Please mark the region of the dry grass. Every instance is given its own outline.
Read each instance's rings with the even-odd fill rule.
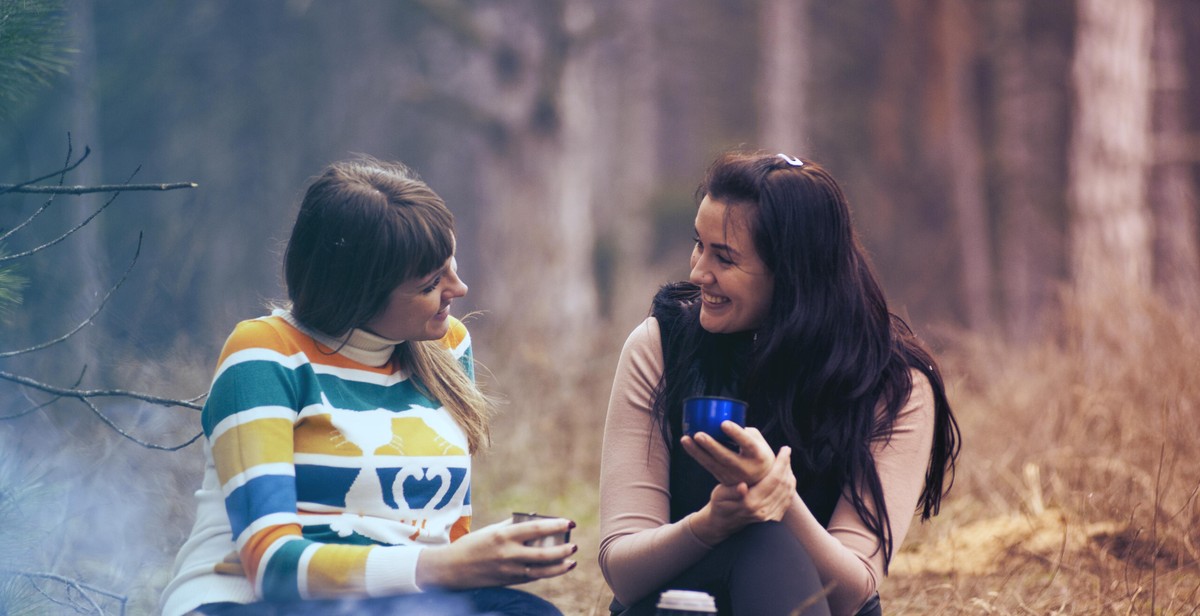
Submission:
[[[1194,452],[1200,441],[1200,339],[1187,318],[1152,302],[1142,306],[1136,323],[1119,325],[1111,314],[1088,318],[1086,310],[1070,310],[1053,338],[1017,349],[998,338],[982,338],[960,333],[945,335],[941,355],[965,441],[956,484],[939,518],[913,529],[882,591],[887,614],[1200,614],[1200,460]],[[480,461],[476,491],[479,522],[495,521],[513,510],[529,509],[568,516],[578,521],[579,569],[567,576],[528,587],[553,600],[568,614],[605,614],[610,595],[596,566],[598,461],[604,412],[623,331],[599,337],[594,354],[566,369],[535,350],[499,345],[482,332],[477,345],[493,370],[492,388],[511,400],[496,424],[494,449]]]

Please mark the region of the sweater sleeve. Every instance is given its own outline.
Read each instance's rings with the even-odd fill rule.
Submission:
[[[289,600],[346,596],[377,596],[420,591],[414,580],[421,545],[357,545],[314,541],[303,537],[297,506],[294,428],[304,408],[306,379],[316,379],[305,358],[272,327],[259,321],[240,323],[225,345],[202,417],[241,565],[257,596],[266,600]],[[470,360],[469,338],[463,332],[461,340],[445,342],[460,359]],[[458,533],[467,532],[465,523]]]
[[[836,506],[827,529],[822,527],[797,496],[784,520],[808,551],[825,583],[836,582],[828,598],[832,614],[852,614],[876,591],[883,576],[884,556],[876,536],[867,529],[848,496],[843,495]],[[934,425],[934,403],[930,382],[920,371],[912,370],[912,390],[890,433],[874,440],[872,448],[889,515],[894,551],[899,550],[909,529],[924,482],[932,444]],[[866,496],[868,507],[874,510],[873,502]]]
[[[679,574],[699,560],[711,549],[696,537],[686,520],[669,523],[669,451],[660,431],[652,423],[651,400],[664,368],[658,322],[650,317],[632,332],[625,343],[618,365],[605,422],[600,478],[601,536],[599,562],[602,572],[619,602],[630,605]]]

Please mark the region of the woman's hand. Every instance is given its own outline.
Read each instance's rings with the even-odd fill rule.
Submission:
[[[694,437],[682,436],[681,445],[687,453],[714,476],[722,485],[733,486],[742,483],[752,486],[758,483],[768,474],[776,457],[765,439],[756,428],[744,428],[731,421],[724,421],[721,425],[722,431],[733,440],[740,450],[735,451],[723,445],[708,434],[698,433]]]
[[[575,568],[577,562],[566,559],[577,551],[577,546],[569,543],[550,547],[528,547],[524,542],[564,533],[575,525],[567,519],[546,519],[515,524],[509,520],[468,533],[449,545],[426,548],[421,553],[417,564],[416,583],[421,589],[436,588],[455,589],[513,585],[561,575]]]
[[[784,446],[774,459],[767,472],[756,484],[748,485],[744,482],[733,485],[718,484],[711,493],[710,500],[692,519],[691,526],[699,539],[709,545],[716,545],[741,529],[753,523],[782,520],[795,494],[796,481],[790,465],[791,448]]]

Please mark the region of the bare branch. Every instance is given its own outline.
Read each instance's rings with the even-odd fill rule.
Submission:
[[[53,195],[45,201],[39,209],[38,209],[23,221],[13,228],[9,230],[0,236],[0,242],[3,242],[29,224],[45,211],[53,201]]]
[[[104,596],[118,601],[121,607],[119,612],[124,615],[128,597],[102,589],[92,585],[56,574],[45,572],[24,571],[18,570],[0,569],[0,575],[38,579],[44,579],[54,581],[65,585],[70,589],[74,590],[87,599],[97,614],[104,614],[103,610],[85,591]]]
[[[55,397],[43,403],[34,403],[35,405],[23,410],[10,415],[0,416],[0,421],[16,419],[31,414],[49,406],[61,399],[60,397]]]
[[[56,396],[42,403],[36,403],[27,393],[23,396],[32,406],[24,411],[20,411],[14,414],[5,416],[0,416],[0,421],[5,420],[16,419],[50,406],[62,398],[60,396]],[[88,367],[85,365],[81,371],[79,376],[70,388],[77,388],[82,382],[84,376]]]
[[[121,436],[145,448],[166,451],[176,451],[184,448],[192,444],[202,436],[204,432],[198,432],[186,441],[178,445],[172,446],[168,446],[160,445],[144,441],[130,434],[119,427],[108,417],[101,412],[94,402],[87,398],[81,398],[80,401],[84,404],[104,423]]]
[[[11,255],[0,256],[0,263],[29,256],[56,244],[61,242],[88,224],[112,204],[121,193],[116,191],[109,199],[94,212],[74,227],[70,229],[58,237],[46,243],[24,252]],[[130,181],[137,174],[141,167],[139,165],[129,177]]]
[[[20,188],[34,184],[57,175],[62,176],[78,167],[90,154],[90,148],[85,145],[85,153],[73,164],[68,165],[61,169],[45,175],[37,177],[22,183],[13,185],[0,185],[0,195],[15,191]]]
[[[151,184],[128,184],[85,186],[57,186],[0,184],[0,191],[19,193],[45,193],[78,195],[82,194],[107,192],[146,191],[165,191],[188,188],[197,188],[198,184],[194,182],[179,182],[175,183]]]
[[[100,390],[86,390],[74,388],[64,388],[51,385],[20,375],[0,370],[0,379],[5,380],[61,397],[83,400],[106,397],[117,397],[134,399],[165,407],[180,407],[200,411],[204,406],[195,402],[198,398],[190,400],[173,399],[146,393],[118,389]]]
[[[114,293],[124,283],[137,261],[142,244],[143,233],[139,232],[137,245],[134,256],[124,273],[102,298],[92,313],[72,330],[58,338],[44,342],[28,348],[12,351],[0,352],[0,359],[33,352],[44,349],[66,340],[93,322],[96,317],[101,311]]]
[[[95,211],[81,222],[58,237],[41,245],[23,252],[10,255],[0,256],[0,263],[21,258],[27,257],[61,242],[91,222],[97,216],[110,206],[121,193],[116,193]]]
[[[29,224],[39,216],[50,206],[54,199],[52,194],[39,208],[17,226],[0,236],[0,242],[3,242]],[[64,170],[59,174],[58,184],[61,185],[65,179],[67,169],[70,168],[70,161],[73,151],[73,146],[69,131],[67,135],[68,146],[64,164]],[[87,154],[85,152],[85,159]]]

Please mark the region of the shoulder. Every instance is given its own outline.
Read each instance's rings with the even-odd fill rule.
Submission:
[[[658,319],[652,316],[647,318],[630,332],[624,344],[623,354],[639,355],[656,355],[661,358],[662,354],[662,345],[660,325]]]
[[[896,422],[898,426],[914,427],[926,424],[932,427],[935,413],[935,397],[930,379],[922,370],[915,368],[909,368],[911,386],[908,396],[897,417]]]
[[[283,319],[277,316],[266,316],[250,320],[243,321],[237,324],[225,343],[222,353],[223,358],[235,353],[249,349],[269,349],[283,352],[295,347],[303,337],[301,333]]]
[[[648,317],[629,334],[624,344],[619,362],[619,374],[639,375],[648,382],[656,382],[664,370],[664,358],[660,333],[659,322],[653,317]]]

